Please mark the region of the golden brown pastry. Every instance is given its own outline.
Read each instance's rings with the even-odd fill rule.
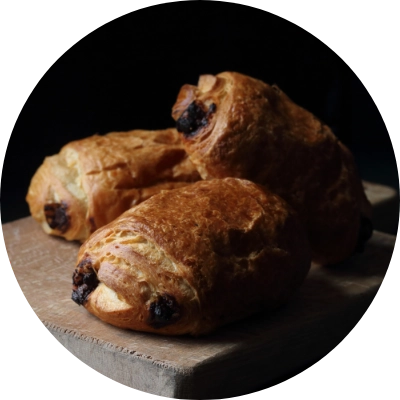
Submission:
[[[197,86],[185,85],[181,88],[172,113],[182,137],[185,148],[203,179],[223,178],[228,176],[248,179],[263,185],[282,197],[298,211],[308,230],[314,262],[324,264],[330,264],[342,261],[363,247],[363,243],[371,236],[372,226],[370,221],[371,207],[366,197],[351,152],[335,137],[330,128],[309,112],[294,103],[277,87],[238,73],[225,72],[215,76],[209,75],[201,76]]]
[[[27,196],[31,214],[42,226],[47,233],[64,237],[68,240],[84,240],[95,230],[111,221],[128,209],[162,190],[171,189],[184,186],[201,178],[185,153],[178,134],[174,128],[156,131],[136,130],[125,132],[113,132],[103,136],[97,135],[71,142],[62,148],[59,154],[46,158],[32,179]]]
[[[201,181],[179,189],[163,192],[127,211],[113,222],[95,232],[81,247],[73,277],[72,299],[102,320],[119,327],[170,335],[186,334],[197,335],[204,334],[222,325],[265,309],[272,309],[286,302],[303,281],[310,267],[310,252],[306,233],[295,212],[280,197],[249,181],[231,178],[220,180]]]

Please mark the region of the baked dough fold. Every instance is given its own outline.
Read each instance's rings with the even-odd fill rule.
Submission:
[[[81,247],[73,277],[73,300],[104,321],[119,327],[168,335],[188,334],[195,335],[205,334],[224,324],[243,318],[256,312],[275,308],[287,302],[306,276],[310,266],[310,250],[305,231],[296,214],[280,197],[249,181],[232,178],[218,180],[201,181],[185,187],[161,193],[127,211],[114,221],[94,233]]]
[[[201,75],[197,86],[185,85],[181,88],[172,112],[187,152],[203,179],[236,177],[250,180],[263,185],[283,198],[298,211],[308,230],[314,262],[322,264],[333,264],[348,258],[358,249],[362,249],[364,242],[372,235],[371,206],[366,197],[351,152],[335,137],[330,128],[309,112],[292,101],[276,86],[271,86],[259,80],[234,72],[225,72],[215,76]]]
[[[69,143],[62,148],[59,154],[46,158],[33,177],[26,198],[32,215],[48,234],[61,236],[68,240],[84,241],[93,231],[113,220],[129,208],[143,201],[162,190],[177,188],[199,180],[200,176],[186,155],[176,129],[171,129],[151,131],[135,130],[124,132],[113,132],[106,135],[96,135]]]

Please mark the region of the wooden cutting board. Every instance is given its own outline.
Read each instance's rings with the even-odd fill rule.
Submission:
[[[394,236],[375,231],[364,253],[332,268],[312,268],[304,284],[289,305],[269,314],[261,314],[226,327],[209,336],[202,338],[180,337],[165,337],[149,334],[122,330],[103,323],[70,300],[71,292],[71,277],[80,244],[45,235],[35,221],[28,217],[4,225],[3,230],[6,246],[15,275],[30,305],[51,333],[74,355],[99,372],[123,384],[149,393],[176,398],[223,398],[237,396],[265,388],[286,379],[311,365],[329,352],[349,333],[367,309],[380,286],[390,261],[395,241]]]

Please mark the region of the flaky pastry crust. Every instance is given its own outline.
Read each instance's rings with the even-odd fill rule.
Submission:
[[[339,262],[351,256],[355,250],[360,249],[372,233],[371,216],[371,206],[366,197],[351,152],[335,137],[330,128],[309,112],[293,102],[276,86],[271,86],[259,80],[235,72],[225,72],[215,76],[201,75],[197,86],[185,85],[181,88],[172,112],[187,152],[203,179],[235,177],[251,180],[265,186],[282,197],[298,211],[308,230],[314,261],[321,264],[331,264]]]
[[[286,303],[303,281],[310,267],[310,251],[306,233],[296,214],[284,200],[260,186],[248,181],[232,178],[218,180],[201,181],[185,187],[161,193],[127,211],[113,222],[95,232],[81,247],[73,277],[73,300],[104,321],[119,327],[168,335],[188,334],[197,335],[208,333],[218,327],[262,310],[271,309]]]
[[[113,132],[106,135],[96,135],[69,143],[62,148],[59,154],[46,158],[32,178],[26,199],[29,205],[31,214],[41,225],[48,234],[61,236],[68,240],[84,241],[92,232],[116,218],[129,208],[149,198],[160,191],[180,187],[199,180],[200,176],[186,155],[177,132],[172,129],[151,131],[135,130],[124,132]]]

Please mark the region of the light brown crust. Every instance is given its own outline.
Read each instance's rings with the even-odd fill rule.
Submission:
[[[229,176],[252,180],[265,186],[282,197],[298,211],[309,231],[314,261],[323,264],[331,264],[344,260],[353,253],[359,242],[359,237],[368,237],[368,232],[360,232],[371,216],[371,207],[364,193],[353,158],[348,150],[335,136],[328,127],[312,114],[294,103],[277,87],[238,73],[226,72],[214,76],[208,75],[200,77],[198,86],[184,85],[179,94],[172,113],[182,137],[185,148],[203,179],[223,178]],[[208,112],[212,104],[213,113]]]
[[[129,210],[111,223],[95,232],[81,247],[74,276],[73,298],[77,303],[82,304],[92,313],[107,322],[120,327],[169,335],[184,334],[199,335],[209,332],[222,325],[262,310],[274,308],[286,302],[303,281],[310,267],[310,251],[305,232],[295,213],[282,199],[250,181],[231,178],[220,180],[201,181],[179,189],[163,192]],[[83,273],[80,266],[88,264],[95,271],[99,284],[92,287],[81,286]],[[95,282],[94,277],[88,276],[87,282]]]
[[[200,176],[188,158],[185,152],[175,128],[155,131],[137,130],[125,132],[113,132],[103,136],[97,135],[71,142],[62,148],[59,154],[46,158],[32,179],[27,196],[31,214],[42,226],[47,233],[64,237],[68,240],[84,240],[96,229],[110,222],[129,208],[149,198],[160,191],[180,187],[199,180]]]

